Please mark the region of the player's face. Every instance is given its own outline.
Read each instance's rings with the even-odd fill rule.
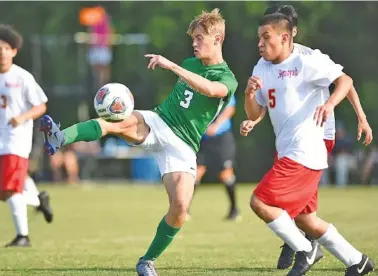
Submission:
[[[287,41],[287,33],[284,33],[280,30],[275,29],[273,25],[264,25],[259,27],[258,32],[259,39],[258,46],[260,54],[266,61],[270,61],[274,62],[275,60],[279,59],[282,54]]]
[[[209,58],[213,55],[214,49],[217,44],[219,40],[217,36],[210,35],[205,33],[203,29],[201,27],[197,27],[193,32],[191,36],[193,41],[192,44],[195,56],[200,59],[205,59]]]
[[[2,72],[7,71],[12,64],[13,63],[13,59],[17,53],[17,49],[12,49],[12,48],[7,42],[0,40],[0,71]]]

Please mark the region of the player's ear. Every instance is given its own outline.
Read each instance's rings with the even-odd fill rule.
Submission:
[[[294,27],[292,32],[292,36],[295,37],[297,35],[298,31],[297,27]]]
[[[288,33],[287,32],[283,32],[285,33],[282,33],[282,45],[284,45],[284,44],[289,42],[290,37]]]
[[[221,35],[217,34],[215,36],[214,45],[219,45],[221,42]]]

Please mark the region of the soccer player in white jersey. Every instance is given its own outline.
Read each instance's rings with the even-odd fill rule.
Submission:
[[[48,194],[44,192],[38,195],[38,192],[33,181],[27,177],[28,169],[28,160],[32,145],[33,124],[33,120],[41,116],[46,110],[46,106],[47,98],[43,91],[30,73],[13,63],[13,59],[16,55],[22,44],[22,38],[20,34],[10,26],[6,25],[0,25],[0,199],[8,203],[11,211],[17,234],[15,239],[8,244],[7,247],[21,247],[30,246],[30,241],[28,235],[27,204],[32,205],[47,215],[52,219],[52,214],[49,205],[49,201]]]
[[[365,134],[364,145],[369,145],[373,138],[372,130],[368,122],[365,114],[360,102],[359,97],[353,85],[347,96],[356,113],[358,121],[357,136],[357,140],[360,140],[362,134]],[[294,38],[298,31],[297,27],[298,21],[298,15],[294,7],[290,5],[275,5],[270,7],[265,11],[264,15],[276,13],[281,13],[288,17],[292,24],[293,29],[292,32],[292,38]],[[324,124],[324,141],[328,152],[330,155],[335,144],[335,118],[333,112],[328,118]],[[291,266],[294,260],[294,251],[285,243],[281,246],[282,250],[277,263],[277,269],[286,269]],[[255,121],[247,120],[242,122],[240,131],[243,136],[246,136],[252,130],[254,126],[262,120],[266,113],[266,108],[259,119]],[[292,39],[291,44],[291,50],[294,52],[305,55],[310,55],[315,51],[307,46],[295,43]],[[327,100],[330,94],[328,88],[324,88],[324,92]],[[305,235],[308,239],[312,239],[309,235]],[[259,63],[264,61],[263,57],[259,61]]]
[[[297,253],[294,265],[287,276],[302,276],[320,259],[318,242],[347,266],[345,276],[365,275],[374,269],[374,262],[367,256],[361,253],[342,237],[334,226],[317,217],[318,186],[322,169],[327,168],[327,152],[323,139],[324,132],[323,125],[336,106],[345,98],[353,84],[353,80],[342,72],[342,66],[336,64],[327,56],[318,51],[309,56],[291,52],[290,44],[292,39],[292,26],[288,17],[278,13],[264,16],[260,23],[258,31],[259,37],[258,48],[265,61],[254,67],[253,76],[249,78],[245,93],[245,107],[248,118],[255,120],[259,118],[264,107],[267,107],[276,137],[276,148],[279,156],[272,168],[263,178],[254,191],[250,203],[252,209],[269,227],[277,235]],[[324,88],[328,88],[333,81],[335,89],[331,96],[325,101]],[[303,236],[298,227],[318,241],[311,242]],[[291,220],[295,219],[296,224]]]

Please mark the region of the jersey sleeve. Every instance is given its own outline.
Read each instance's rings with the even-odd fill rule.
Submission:
[[[256,101],[260,106],[265,107],[267,106],[265,99],[262,94],[262,93],[261,89],[256,91],[255,96]],[[253,69],[251,77],[252,76],[254,76],[261,77],[259,73],[259,66],[255,66]]]
[[[47,102],[47,97],[44,92],[43,90],[40,86],[31,75],[26,81],[25,86],[25,92],[27,101],[33,106],[36,106]]]
[[[329,87],[331,83],[339,77],[344,74],[342,70],[344,70],[342,66],[333,62],[329,57],[329,56],[322,53],[318,50],[314,50],[311,55],[301,56],[303,63],[304,76],[305,80],[311,83],[316,86]]]
[[[238,87],[238,83],[234,75],[230,72],[231,73],[226,73],[220,74],[219,79],[215,80],[225,85],[228,89],[228,93],[227,97],[232,97],[236,91],[237,87]]]

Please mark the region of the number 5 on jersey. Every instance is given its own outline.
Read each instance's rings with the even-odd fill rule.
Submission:
[[[276,102],[275,89],[269,89],[268,92],[269,102],[269,106],[270,108],[274,108],[276,106]]]
[[[193,92],[189,91],[190,90],[185,90],[184,95],[185,95],[185,99],[184,100],[180,102],[180,106],[182,106],[182,107],[187,109],[188,108],[193,97]]]

